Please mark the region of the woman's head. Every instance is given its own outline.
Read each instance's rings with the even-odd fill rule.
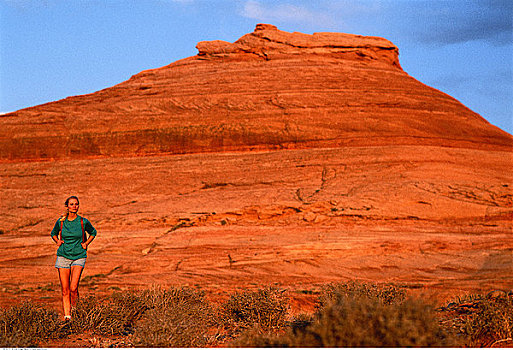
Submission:
[[[78,197],[74,196],[71,196],[67,198],[65,202],[65,206],[68,207],[71,205],[69,204],[74,204],[79,205],[79,201]]]
[[[65,204],[65,212],[63,216],[62,215],[61,220],[65,220],[71,212],[72,213],[77,214],[79,207],[79,202],[78,197],[74,196],[71,196],[66,199]]]

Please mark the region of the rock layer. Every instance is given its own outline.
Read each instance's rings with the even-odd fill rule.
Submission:
[[[273,25],[265,24],[258,24],[254,32],[243,36],[233,44],[228,42],[218,40],[199,43],[196,47],[199,51],[198,56],[222,58],[236,58],[246,60],[252,58],[247,54],[254,54],[256,58],[268,60],[275,59],[290,59],[290,56],[300,55],[304,58],[314,55],[318,58],[324,56],[348,60],[363,58],[389,63],[400,69],[398,48],[389,41],[382,38],[336,33],[315,33],[311,35],[300,33],[291,33],[280,31]]]
[[[218,41],[198,44],[199,55],[156,69],[143,72],[125,82],[105,90],[15,112],[0,119],[0,183],[2,191],[0,211],[0,306],[8,306],[24,297],[61,307],[60,286],[53,267],[56,247],[48,236],[67,196],[75,193],[81,200],[80,213],[92,221],[100,233],[91,246],[80,290],[93,294],[111,293],[113,289],[145,288],[154,283],[165,285],[199,285],[214,298],[237,289],[280,284],[299,301],[306,297],[305,291],[319,289],[320,284],[353,279],[400,284],[412,292],[431,293],[442,299],[461,294],[511,288],[513,256],[513,186],[511,136],[492,125],[454,99],[411,78],[397,64],[397,48],[384,39],[325,33],[310,35],[283,32],[270,25],[258,25],[255,31],[232,44]],[[37,159],[58,158],[52,161],[25,161]],[[310,310],[315,298],[310,294]],[[253,152],[219,152],[230,150]]]
[[[274,26],[261,24],[251,33],[243,36],[233,44],[221,41],[200,42],[198,55],[181,60],[164,67],[145,71],[116,86],[91,94],[73,97],[7,114],[0,118],[0,160],[77,158],[93,156],[138,155],[165,153],[184,153],[241,150],[407,144],[437,145],[485,149],[511,149],[513,142],[510,135],[495,127],[451,97],[419,82],[403,71],[398,62],[398,48],[386,39],[334,33],[316,33],[312,35],[280,31]]]
[[[357,279],[369,282],[394,283],[424,293],[432,293],[443,300],[458,295],[513,287],[512,263],[513,178],[511,171],[511,152],[425,146],[394,146],[217,153],[26,162],[0,163],[2,198],[0,202],[0,291],[0,307],[28,298],[61,307],[60,287],[54,267],[56,246],[48,237],[67,195],[76,194],[81,199],[80,213],[91,220],[100,233],[88,250],[88,260],[81,285],[83,295],[109,293],[114,289],[146,288],[152,284],[200,286],[214,297],[239,289],[278,284],[300,295],[325,283]]]

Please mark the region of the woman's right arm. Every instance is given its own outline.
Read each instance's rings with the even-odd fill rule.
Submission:
[[[59,246],[65,242],[63,240],[59,240],[59,234],[60,228],[59,219],[54,226],[53,230],[52,228],[51,236],[52,240]]]
[[[65,242],[63,240],[59,240],[58,237],[59,236],[53,236],[51,237],[54,242],[59,246]]]

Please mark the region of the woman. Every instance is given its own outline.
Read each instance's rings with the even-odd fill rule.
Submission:
[[[62,293],[62,297],[64,313],[64,320],[71,321],[71,307],[76,305],[79,296],[78,287],[82,271],[85,265],[87,254],[87,248],[97,234],[96,230],[87,219],[78,215],[79,201],[76,196],[71,196],[65,200],[66,213],[57,220],[54,227],[51,232],[51,236],[54,242],[58,245],[57,258],[55,266],[58,270]],[[86,240],[86,232],[90,234]]]

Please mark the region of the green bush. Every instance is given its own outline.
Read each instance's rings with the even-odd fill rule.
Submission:
[[[59,319],[59,315],[55,311],[49,310],[29,302],[22,303],[0,312],[0,347],[27,347],[38,346],[41,340],[51,338],[57,338],[63,336],[65,332]]]
[[[204,293],[196,289],[186,288],[172,288],[168,290],[164,290],[159,288],[153,288],[142,293],[143,297],[147,304],[150,310],[147,311],[139,322],[137,322],[135,336],[137,340],[136,345],[144,347],[203,347],[208,343],[209,339],[208,335],[210,328],[215,326],[213,320],[213,311],[204,299]]]
[[[273,288],[267,288],[253,291],[238,292],[230,296],[229,300],[222,304],[220,309],[219,316],[224,326],[236,332],[254,327],[257,327],[265,331],[276,330],[282,328],[286,323],[286,316],[288,308],[288,299],[282,295],[283,293]]]

